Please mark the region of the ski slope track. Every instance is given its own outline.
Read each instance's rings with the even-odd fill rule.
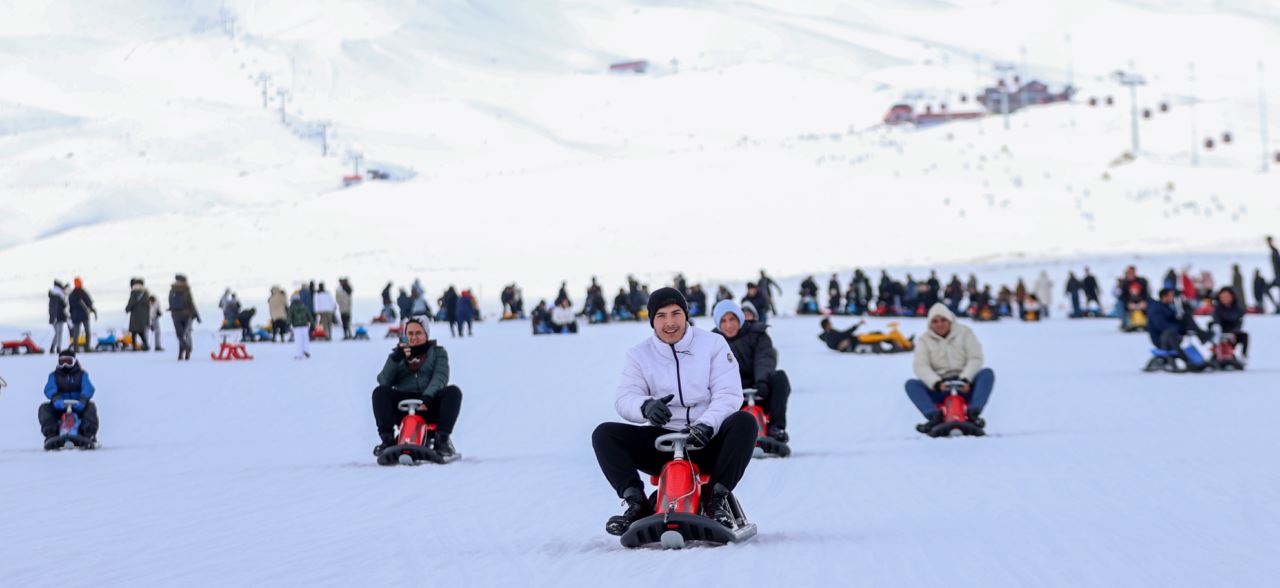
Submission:
[[[184,270],[200,293],[224,288],[265,291],[273,284],[348,274],[357,285],[421,276],[430,291],[472,287],[491,307],[501,286],[517,280],[530,298],[552,293],[561,280],[618,284],[628,272],[643,276],[683,271],[695,280],[745,275],[763,266],[783,276],[822,268],[956,263],[975,259],[1236,251],[1253,246],[1280,221],[1280,173],[1261,174],[1257,56],[1280,54],[1280,14],[1265,2],[1128,2],[1097,0],[1057,4],[955,0],[940,2],[677,2],[542,0],[526,2],[437,2],[135,1],[118,6],[0,1],[0,191],[0,322],[38,319],[51,277],[84,276],[94,294],[122,297],[135,274],[153,285]],[[993,82],[995,62],[1016,64],[1024,77],[1081,87],[1078,103],[1037,108],[1012,115],[1007,131],[999,117],[920,130],[880,126],[882,114],[896,102],[951,103]],[[1107,76],[1130,62],[1150,82],[1139,91],[1139,107],[1172,106],[1142,122],[1142,154],[1129,162],[1129,96]],[[401,180],[340,188],[352,151]],[[605,73],[609,64],[636,58],[652,63],[647,75]],[[1264,76],[1271,113],[1280,113],[1280,74]],[[1192,166],[1191,143],[1220,139]],[[1117,98],[1114,107],[1088,108],[1088,96]],[[329,156],[322,156],[318,129],[329,123]],[[1195,101],[1186,74],[1191,61],[1197,63]],[[355,296],[371,301],[378,290],[363,286]]]
[[[1255,359],[1244,373],[1204,375],[1145,374],[1147,336],[1118,334],[1114,320],[1009,322],[975,325],[997,379],[986,438],[930,439],[913,432],[919,418],[902,390],[912,357],[838,355],[817,341],[817,318],[782,318],[771,330],[794,387],[790,412],[793,458],[753,461],[737,493],[761,534],[744,544],[676,552],[624,549],[602,526],[621,507],[596,466],[589,435],[597,423],[614,419],[613,393],[627,348],[650,333],[644,325],[589,326],[578,336],[532,338],[527,323],[481,324],[474,339],[444,341],[465,403],[454,440],[465,458],[449,466],[378,467],[368,450],[376,443],[368,397],[390,342],[316,343],[311,361],[293,361],[291,345],[254,344],[252,362],[218,363],[206,359],[213,337],[199,337],[193,362],[177,365],[169,353],[97,354],[82,358],[99,389],[102,449],[92,452],[43,453],[35,418],[49,357],[5,358],[0,366],[10,386],[0,397],[0,529],[8,540],[0,554],[0,576],[11,586],[264,585],[408,585],[651,586],[657,579],[674,586],[766,584],[868,586],[946,584],[953,586],[1270,586],[1280,567],[1280,476],[1272,466],[1273,414],[1265,409],[1280,377],[1280,359],[1266,343],[1280,337],[1280,320],[1261,316],[1246,323],[1258,342]],[[903,332],[918,333],[924,322],[906,321]],[[60,537],[81,547],[59,548]]]

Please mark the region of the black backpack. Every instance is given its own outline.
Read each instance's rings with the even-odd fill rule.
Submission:
[[[172,288],[169,294],[169,303],[170,311],[177,311],[181,312],[187,310],[186,297],[178,288]]]

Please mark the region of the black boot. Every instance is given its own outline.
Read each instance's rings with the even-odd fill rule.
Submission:
[[[789,443],[789,434],[783,429],[771,424],[768,428],[767,436],[768,436],[782,443]]]
[[[395,445],[396,441],[394,437],[387,435],[381,436],[381,441],[373,450],[373,456],[380,456],[383,451],[387,448]]]
[[[623,493],[623,499],[626,509],[622,515],[610,517],[606,524],[606,532],[612,535],[621,536],[627,531],[632,523],[654,513],[654,510],[642,488],[638,486],[630,486]]]
[[[941,411],[935,411],[926,416],[927,421],[916,426],[917,431],[921,433],[926,434],[943,421],[943,416]]]
[[[436,431],[434,437],[434,443],[433,447],[435,452],[443,459],[448,459],[456,455],[456,451],[451,441],[451,434],[446,432]]]
[[[704,515],[714,520],[724,526],[731,529],[735,527],[735,518],[728,502],[730,491],[718,482],[711,491],[705,496],[703,508]]]
[[[968,420],[980,428],[985,428],[985,421],[980,415],[980,411],[973,409],[969,409],[967,412],[967,416]]]

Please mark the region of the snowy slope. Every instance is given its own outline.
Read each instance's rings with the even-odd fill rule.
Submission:
[[[433,292],[448,284],[479,289],[491,304],[502,284],[519,280],[529,297],[552,293],[562,278],[581,285],[594,273],[614,285],[627,273],[737,277],[764,266],[781,275],[852,265],[891,266],[1034,257],[1248,249],[1276,223],[1276,174],[1261,175],[1255,56],[1280,47],[1280,21],[1266,3],[1096,1],[1066,5],[999,2],[593,2],[295,3],[278,1],[166,3],[138,1],[129,10],[64,3],[0,2],[0,82],[8,89],[0,112],[0,247],[1,321],[39,322],[50,279],[83,275],[95,293],[121,298],[133,274],[163,285],[176,270],[188,272],[208,297],[229,286],[251,293],[313,277],[353,276],[368,302],[384,280],[422,276]],[[1026,75],[1061,84],[1071,70],[1084,95],[1116,95],[1117,107],[1054,106],[1016,115],[1008,132],[997,119],[916,131],[878,127],[884,109],[911,94],[935,102],[990,82],[995,61],[1015,63]],[[1135,163],[1111,165],[1128,147],[1127,97],[1106,75],[1131,60],[1152,82],[1139,93],[1143,107],[1169,101],[1174,110],[1143,123],[1144,155]],[[1196,61],[1199,136],[1234,132],[1235,144],[1202,154],[1199,167],[1190,167],[1187,61]],[[409,181],[336,190],[352,150],[374,165],[402,170]],[[607,63],[637,57],[654,63],[651,75],[606,75]],[[330,157],[321,157],[316,124],[330,121]],[[1268,75],[1272,112],[1280,112],[1280,75]],[[288,91],[287,125],[280,124],[275,90]],[[259,76],[269,76],[269,109],[262,108]],[[1142,44],[1122,33],[1143,30]]]
[[[385,469],[374,465],[368,449],[375,443],[368,394],[389,345],[385,342],[318,344],[311,362],[291,361],[288,346],[256,345],[254,362],[221,365],[201,358],[213,342],[202,336],[190,364],[175,364],[169,354],[95,354],[84,359],[99,388],[103,449],[93,453],[40,452],[35,413],[50,358],[7,358],[0,365],[10,386],[0,397],[0,532],[9,539],[0,553],[0,577],[13,586],[260,585],[454,585],[613,586],[817,585],[1092,586],[1271,585],[1280,569],[1280,483],[1272,463],[1273,418],[1267,410],[1280,366],[1266,342],[1280,336],[1280,323],[1269,317],[1248,319],[1259,349],[1247,373],[1182,377],[1138,372],[1147,352],[1144,335],[1119,335],[1112,320],[976,325],[997,378],[987,439],[930,440],[913,433],[918,418],[900,387],[910,372],[910,356],[862,357],[832,353],[816,340],[816,319],[782,319],[772,331],[794,386],[791,412],[794,458],[752,463],[738,493],[761,533],[748,544],[680,553],[624,550],[601,526],[619,507],[595,465],[588,436],[598,422],[614,419],[612,395],[624,350],[648,333],[637,324],[589,328],[577,337],[531,338],[525,323],[481,324],[474,340],[445,340],[465,401],[456,439],[464,460],[447,467]],[[910,321],[903,329],[915,334],[924,324]]]

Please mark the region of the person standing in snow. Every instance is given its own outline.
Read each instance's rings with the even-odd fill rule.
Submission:
[[[342,276],[339,280],[339,288],[336,293],[338,310],[343,329],[343,340],[350,340],[354,338],[352,330],[352,295],[353,291],[348,278]]]
[[[458,323],[458,303],[459,297],[453,285],[450,285],[442,296],[438,301],[441,308],[449,325],[451,337],[457,336],[461,336],[461,329]]]
[[[1080,294],[1082,287],[1081,281],[1077,277],[1074,272],[1070,270],[1065,292],[1069,295],[1072,309],[1071,316],[1073,318],[1082,316],[1080,301]]]
[[[1053,283],[1046,271],[1042,270],[1034,284],[1034,290],[1037,300],[1040,304],[1040,313],[1043,318],[1049,318],[1050,314],[1050,308],[1052,305]]]
[[[284,290],[278,286],[272,286],[268,302],[269,316],[272,328],[272,342],[285,342],[289,337],[290,327],[288,319],[289,299]]]
[[[945,398],[943,383],[958,380],[964,384],[963,393],[969,407],[969,419],[980,427],[986,426],[980,416],[993,390],[995,379],[994,371],[983,366],[984,358],[982,346],[970,328],[956,323],[956,316],[943,304],[935,304],[927,314],[928,328],[915,342],[913,369],[917,378],[908,381],[905,386],[907,396],[927,420],[916,429],[925,434],[943,421],[943,415],[937,407]]]
[[[311,326],[314,318],[303,301],[300,292],[292,295],[288,313],[288,320],[292,329],[296,346],[295,359],[310,359],[309,349]]]
[[[747,321],[739,305],[730,299],[717,303],[713,311],[713,320],[718,326],[711,332],[724,337],[736,359],[742,388],[756,388],[758,403],[769,417],[768,431],[763,433],[782,443],[789,443],[789,435],[786,431],[787,421],[787,405],[791,389],[788,377],[785,372],[777,368],[777,352],[767,331],[768,325]]]
[[[193,345],[192,335],[193,323],[201,323],[201,318],[195,305],[193,296],[186,276],[180,273],[175,275],[175,281],[171,286],[168,300],[170,313],[174,326],[179,345],[179,360],[189,360]]]
[[[381,317],[388,322],[395,320],[397,318],[391,294],[392,283],[388,282],[381,293],[382,307],[382,312]]]
[[[400,401],[409,399],[422,400],[424,404],[417,414],[423,417],[425,421],[436,425],[436,429],[432,434],[434,451],[445,459],[455,456],[456,451],[451,440],[461,408],[462,393],[458,387],[449,383],[450,375],[449,359],[446,350],[435,341],[428,338],[429,322],[426,317],[414,317],[407,320],[403,327],[404,339],[390,353],[377,377],[378,386],[371,392],[372,407],[380,443],[372,450],[375,457],[397,442],[393,431],[403,416],[398,407]]]
[[[405,319],[409,317],[413,316],[413,299],[411,299],[405,289],[401,288],[400,287],[396,301],[401,317]]]
[[[602,472],[627,507],[622,515],[609,518],[605,530],[612,535],[623,535],[632,523],[655,512],[636,471],[657,475],[671,456],[654,448],[655,438],[672,431],[688,431],[688,457],[711,478],[703,495],[703,513],[729,528],[735,522],[727,500],[751,460],[758,432],[752,415],[742,411],[743,397],[738,365],[725,338],[689,325],[687,300],[674,288],[661,288],[652,293],[646,305],[653,334],[629,350],[614,405],[622,419],[639,425],[605,422],[594,430],[591,441]]]
[[[326,289],[325,283],[321,282],[313,298],[313,303],[315,310],[319,317],[318,321],[323,333],[324,340],[332,340],[332,331],[335,320],[335,315],[337,311],[337,304],[334,298]]]
[[[163,314],[163,309],[154,295],[149,295],[149,303],[151,310],[151,316],[149,325],[151,330],[153,347],[156,352],[160,352],[164,351],[161,339],[161,324],[160,320]]]
[[[760,269],[760,278],[757,285],[760,290],[766,305],[762,307],[758,305],[758,309],[761,313],[761,324],[766,323],[765,314],[772,314],[777,317],[778,312],[774,303],[774,291],[776,290],[777,295],[782,295],[783,291],[779,284],[767,275],[764,269]]]
[[[476,300],[469,289],[463,291],[457,299],[455,313],[455,318],[457,322],[457,329],[459,337],[463,336],[463,327],[466,326],[467,336],[472,336],[473,322],[476,316]]]
[[[50,353],[59,353],[62,349],[63,332],[66,328],[68,317],[68,303],[65,284],[58,280],[54,280],[53,285],[48,294],[49,300],[49,323],[53,326],[54,336],[50,346]],[[71,341],[70,347],[74,346],[75,342]]]
[[[129,331],[132,335],[133,351],[148,351],[147,334],[151,327],[152,317],[151,301],[153,297],[145,287],[144,281],[140,278],[133,278],[130,282],[130,296],[124,311],[129,314]]]
[[[90,325],[90,315],[97,320],[97,314],[91,297],[84,287],[80,276],[73,279],[74,288],[69,295],[68,301],[71,326],[70,332],[71,342],[70,348],[75,350],[78,346],[83,353],[92,350],[93,343]],[[82,347],[77,343],[82,332],[86,343]]]

